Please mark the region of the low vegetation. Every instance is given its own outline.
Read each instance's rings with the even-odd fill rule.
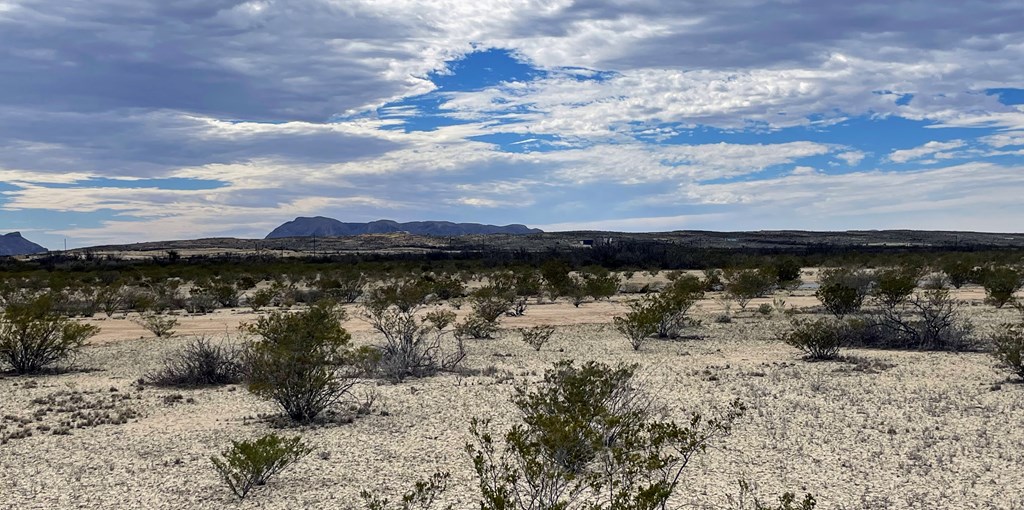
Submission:
[[[85,344],[87,340],[98,332],[98,327],[79,323],[59,314],[55,310],[55,302],[52,294],[44,294],[38,297],[26,298],[22,301],[7,301],[4,311],[0,315],[0,360],[10,369],[19,374],[28,374],[37,373],[56,364],[71,361]]]
[[[269,434],[252,441],[232,441],[232,446],[217,456],[210,457],[214,467],[230,490],[240,499],[244,499],[254,487],[265,485],[270,479],[310,453],[313,449],[301,441],[300,437],[281,437],[274,434]]]

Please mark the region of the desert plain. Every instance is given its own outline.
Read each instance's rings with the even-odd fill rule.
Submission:
[[[650,340],[635,352],[610,323],[628,309],[629,293],[575,307],[566,300],[531,302],[524,316],[503,318],[497,338],[466,341],[465,371],[398,383],[363,379],[353,394],[372,409],[347,423],[278,429],[265,417],[278,411],[272,403],[253,396],[241,385],[201,389],[158,388],[138,381],[161,367],[164,359],[200,334],[220,344],[241,342],[238,325],[255,320],[259,314],[248,309],[224,309],[205,315],[180,314],[175,336],[158,339],[123,314],[81,320],[101,327],[68,372],[36,376],[0,375],[0,435],[27,428],[33,433],[0,444],[0,507],[15,509],[112,508],[217,509],[361,508],[360,490],[376,490],[393,498],[436,471],[451,472],[450,488],[443,500],[459,510],[478,507],[473,497],[477,481],[465,448],[471,418],[490,418],[498,431],[511,426],[518,418],[509,398],[515,385],[536,382],[553,362],[564,359],[636,364],[641,377],[674,420],[687,420],[693,410],[712,416],[737,398],[748,407],[729,435],[720,438],[685,469],[683,485],[671,500],[673,508],[740,509],[738,479],[752,483],[761,499],[772,500],[784,491],[814,494],[820,509],[1024,509],[1024,387],[984,352],[933,352],[844,349],[842,361],[811,362],[776,338],[790,319],[777,311],[764,316],[755,309],[780,297],[797,314],[824,314],[810,286],[753,300],[744,311],[733,305],[731,323],[716,323],[722,304],[712,292],[690,312],[701,323],[680,340]],[[240,501],[223,485],[209,459],[235,441],[271,432],[302,436],[315,451]],[[1018,311],[985,305],[980,287],[968,285],[952,293],[981,338],[998,324],[1017,319]],[[53,432],[78,409],[91,406],[123,418],[123,422]],[[349,305],[346,326],[356,345],[380,344],[379,335],[362,319],[357,305]],[[523,343],[517,328],[543,324],[557,327],[553,339],[538,352]],[[815,281],[812,272],[805,274],[805,284]]]

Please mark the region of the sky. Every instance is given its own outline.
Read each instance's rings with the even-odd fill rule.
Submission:
[[[350,222],[381,219],[519,223],[548,230],[597,229],[626,231],[807,229],[828,230],[897,228],[1020,232],[1024,209],[1024,10],[1020,1],[644,0],[593,1],[475,0],[263,0],[0,0],[0,232],[17,231],[50,248],[207,237],[260,237],[296,216],[326,216]]]

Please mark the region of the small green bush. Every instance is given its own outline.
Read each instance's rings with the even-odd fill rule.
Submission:
[[[301,441],[301,437],[283,438],[273,434],[269,434],[253,441],[232,441],[232,447],[222,453],[220,457],[216,456],[210,457],[214,467],[231,490],[240,499],[244,499],[255,486],[265,485],[269,479],[310,453],[312,449]]]
[[[823,269],[819,278],[819,287],[815,295],[820,300],[827,311],[840,319],[847,315],[860,311],[864,301],[870,290],[872,282],[871,275],[865,271],[846,268]]]
[[[772,290],[776,282],[776,278],[768,272],[757,269],[735,270],[730,269],[724,272],[725,292],[736,300],[741,309],[745,310],[750,300],[758,297],[762,297]]]
[[[1021,289],[1024,284],[1024,273],[1013,267],[1007,266],[994,266],[986,269],[982,274],[981,279],[981,283],[985,290],[986,294],[986,302],[995,306],[1001,308],[1008,303],[1015,301],[1014,294]]]
[[[1024,324],[1003,324],[992,339],[993,347],[992,355],[998,360],[1001,365],[1015,374],[1024,380]]]
[[[447,490],[450,477],[449,472],[436,472],[427,480],[417,481],[412,490],[404,494],[396,505],[392,505],[390,500],[368,490],[363,490],[360,494],[366,510],[412,510],[416,509],[427,510],[431,508],[440,495]],[[453,510],[453,505],[444,506],[444,510]]]
[[[901,267],[887,268],[876,271],[874,275],[875,283],[869,294],[881,306],[885,308],[893,308],[905,302],[913,293],[921,276],[921,269],[902,265]]]
[[[660,301],[650,296],[646,296],[630,303],[630,311],[624,316],[613,318],[615,328],[624,336],[635,351],[639,351],[646,339],[657,332],[663,317],[660,307]]]
[[[489,339],[494,337],[498,330],[497,321],[489,321],[473,312],[465,318],[461,323],[456,324],[454,333],[457,338]]]
[[[14,302],[8,301],[5,309],[0,315],[0,359],[18,374],[36,373],[51,365],[72,359],[85,344],[87,340],[99,331],[97,327],[78,323],[57,313],[54,308],[54,297],[49,294]]]
[[[360,370],[349,347],[350,335],[341,325],[342,313],[327,306],[315,306],[303,311],[290,314],[276,312],[242,328],[257,337],[245,350],[243,364],[249,391],[257,395],[275,401],[293,421],[310,422],[326,409],[348,395]]]
[[[844,339],[846,335],[846,326],[844,322],[826,318],[821,318],[814,320],[806,320],[794,319],[790,330],[782,335],[781,340],[787,344],[803,351],[808,359],[819,360],[830,360],[838,358],[840,348],[844,345]]]
[[[570,361],[560,361],[545,373],[543,383],[532,388],[518,386],[512,401],[520,412],[521,421],[502,434],[500,444],[491,432],[489,421],[473,419],[470,430],[472,441],[465,447],[472,459],[482,497],[478,509],[488,510],[585,508],[589,510],[631,510],[663,508],[682,480],[682,473],[692,457],[703,452],[715,438],[729,431],[732,423],[744,410],[737,401],[721,418],[708,420],[695,413],[686,424],[657,420],[659,406],[645,391],[635,375],[635,366],[620,365],[615,367],[593,362],[577,367]]]
[[[536,351],[540,351],[543,346],[548,343],[555,330],[554,326],[542,326],[544,325],[520,329],[520,332],[525,343],[530,346]]]
[[[159,338],[168,338],[174,335],[174,330],[178,325],[178,321],[176,317],[162,315],[155,312],[148,311],[142,313],[133,321],[145,329],[149,331]]]

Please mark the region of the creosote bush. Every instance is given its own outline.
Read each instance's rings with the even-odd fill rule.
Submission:
[[[520,329],[523,341],[530,346],[536,351],[540,351],[543,346],[548,343],[555,330],[554,326],[547,326],[543,325],[530,328]]]
[[[952,298],[949,291],[944,289],[926,289],[916,293],[899,306],[888,308],[884,307],[880,310],[876,324],[875,347],[928,350],[964,350],[972,347],[971,335],[973,331],[973,325],[960,314],[960,304]]]
[[[243,329],[256,337],[245,349],[243,365],[249,390],[259,396],[275,401],[292,420],[302,422],[312,421],[323,411],[346,397],[356,382],[355,378],[361,372],[357,358],[358,352],[349,349],[350,335],[341,325],[343,314],[339,310],[326,306],[313,306],[307,310],[293,313],[275,312],[259,319],[255,323],[244,325]]]
[[[847,335],[847,326],[844,322],[829,318],[820,318],[815,320],[808,320],[794,319],[790,330],[781,335],[781,340],[785,343],[802,351],[806,354],[807,359],[820,360],[829,360],[836,359]]]
[[[1000,308],[1015,301],[1014,294],[1021,289],[1024,284],[1024,273],[1014,267],[1006,266],[993,266],[985,269],[981,274],[981,283],[985,290],[986,294],[986,302]]]
[[[0,315],[0,360],[17,373],[24,374],[36,373],[54,364],[71,360],[84,345],[87,340],[100,330],[95,326],[80,324],[58,314],[54,307],[54,297],[48,293],[40,296],[19,301],[7,301],[6,308]]]
[[[647,394],[635,375],[636,365],[610,366],[592,361],[578,367],[570,361],[560,361],[546,372],[542,383],[536,388],[517,387],[512,400],[521,415],[521,422],[503,433],[500,442],[490,430],[489,421],[473,419],[470,430],[473,440],[466,446],[479,481],[481,510],[581,509],[592,510],[662,509],[680,483],[683,471],[693,456],[703,452],[713,439],[729,431],[732,423],[744,410],[737,401],[721,418],[708,420],[695,413],[686,424],[657,420],[659,404]]]
[[[775,287],[776,277],[769,272],[758,269],[749,269],[739,270],[727,269],[723,274],[725,292],[734,298],[744,311],[751,299],[765,296]]]
[[[240,382],[242,377],[242,368],[239,361],[239,353],[237,347],[217,345],[204,337],[198,337],[164,360],[164,367],[146,377],[150,383],[160,386],[195,387],[232,384]]]
[[[819,287],[815,295],[820,300],[827,311],[841,320],[846,315],[859,312],[866,297],[870,291],[872,283],[872,276],[867,271],[847,268],[832,268],[823,270],[819,276]]]
[[[301,437],[283,438],[273,433],[252,441],[232,441],[232,447],[226,450],[219,456],[210,457],[214,467],[231,490],[240,499],[244,499],[255,486],[265,485],[269,479],[310,453],[312,449],[301,441]]]
[[[152,333],[159,338],[166,338],[174,335],[174,328],[178,326],[178,321],[176,317],[163,315],[150,311],[142,313],[134,322],[141,326]]]
[[[630,303],[630,311],[624,316],[613,318],[615,328],[626,338],[633,350],[638,351],[646,340],[657,332],[662,318],[658,302],[654,297],[646,296]]]
[[[992,355],[999,361],[1000,365],[1012,372],[1024,380],[1024,324],[1020,323],[1015,324],[1009,323],[1001,325],[999,329],[992,339],[993,347]]]
[[[877,270],[874,274],[874,285],[870,291],[870,295],[879,306],[885,308],[893,308],[902,304],[912,295],[923,272],[918,268],[907,266],[901,266]]]
[[[378,369],[382,376],[395,381],[402,381],[409,377],[422,377],[432,375],[442,370],[455,369],[465,356],[465,350],[460,338],[456,335],[453,346],[446,350],[443,345],[449,332],[445,329],[455,321],[454,312],[437,310],[425,314],[422,321],[417,314],[428,303],[428,290],[418,282],[404,281],[381,286],[369,292],[363,306],[363,316],[375,330],[383,335],[385,344],[377,348],[379,354]]]
[[[403,494],[400,500],[394,504],[388,499],[368,490],[362,490],[360,494],[366,510],[426,510],[431,508],[439,496],[447,490],[450,477],[450,472],[437,472],[426,480],[417,481],[412,490]],[[444,506],[444,510],[453,510],[453,505]]]

